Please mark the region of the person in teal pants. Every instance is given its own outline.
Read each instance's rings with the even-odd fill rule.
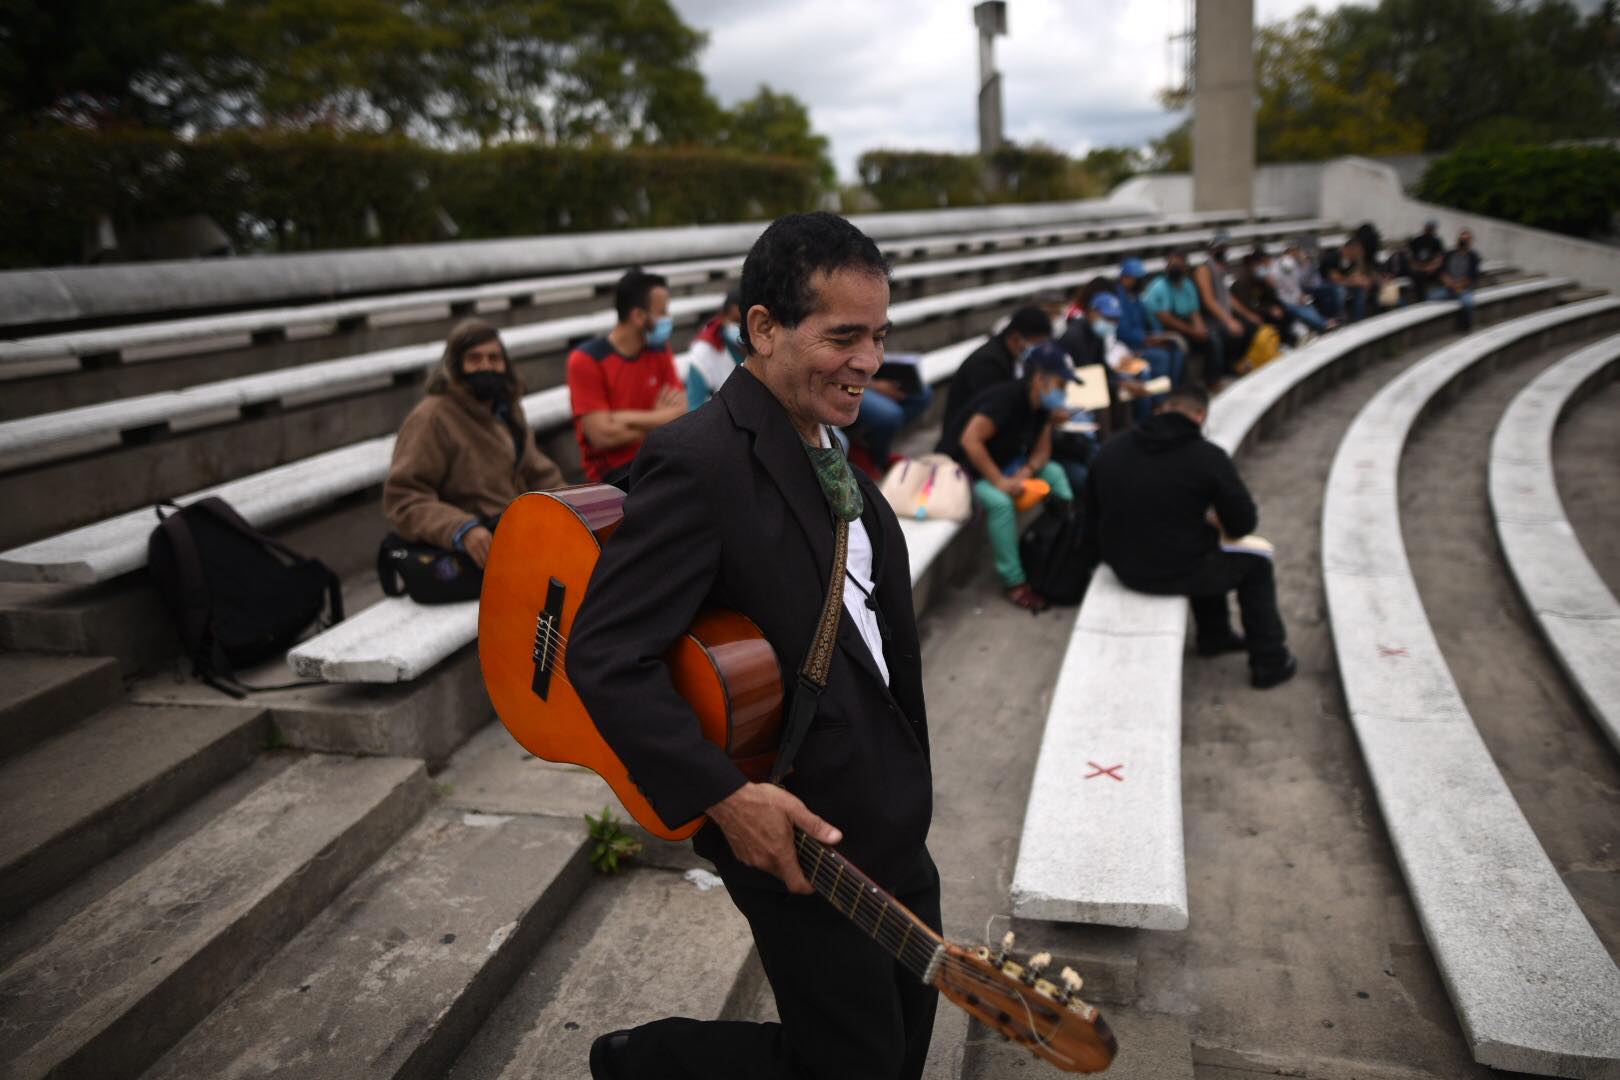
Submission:
[[[949,455],[976,477],[974,492],[986,514],[995,567],[1010,601],[1034,613],[1045,609],[1050,603],[1029,585],[1018,550],[1017,503],[1029,479],[1038,478],[1050,485],[1052,495],[1072,502],[1073,492],[1063,467],[1051,460],[1052,430],[1055,417],[1063,413],[1066,383],[1078,381],[1064,348],[1049,342],[1037,346],[1026,359],[1022,378],[997,384],[979,392],[955,418],[948,419],[938,450]]]

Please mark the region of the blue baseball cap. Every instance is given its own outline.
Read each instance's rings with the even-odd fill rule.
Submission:
[[[1026,372],[1040,372],[1058,375],[1067,381],[1079,383],[1081,381],[1075,372],[1066,349],[1057,343],[1048,341],[1035,346],[1025,361]]]
[[[1120,275],[1138,279],[1144,278],[1146,272],[1144,264],[1141,259],[1133,257],[1125,260],[1120,264]]]
[[[1122,311],[1118,297],[1113,292],[1100,292],[1092,300],[1090,306],[1092,312],[1102,317],[1114,320],[1120,319]]]

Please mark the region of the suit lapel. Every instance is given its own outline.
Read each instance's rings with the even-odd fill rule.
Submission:
[[[789,508],[801,526],[813,556],[822,595],[826,591],[834,553],[832,515],[801,440],[780,403],[746,367],[739,367],[727,378],[719,394],[739,426],[754,432],[753,452],[782,493]]]

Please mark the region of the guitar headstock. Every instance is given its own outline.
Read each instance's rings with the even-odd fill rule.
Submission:
[[[1041,952],[1020,963],[1010,955],[1013,936],[1009,931],[998,950],[983,946],[974,949],[947,942],[933,983],[943,995],[975,1018],[1063,1071],[1088,1073],[1106,1070],[1117,1052],[1117,1041],[1099,1012],[1078,997],[1083,984],[1080,976],[1067,966],[1055,977],[1048,973],[1051,955]]]

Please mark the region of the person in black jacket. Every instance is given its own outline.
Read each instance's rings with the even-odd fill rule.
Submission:
[[[974,398],[991,386],[1019,379],[1022,374],[1022,362],[1036,346],[1051,339],[1052,318],[1038,306],[1027,306],[1016,311],[1002,330],[992,336],[966,358],[951,379],[943,421],[949,426]]]
[[[1129,431],[1105,443],[1094,458],[1083,497],[1086,516],[1086,557],[1091,564],[1106,562],[1125,586],[1143,593],[1189,596],[1196,627],[1198,653],[1205,656],[1247,650],[1253,686],[1266,689],[1291,679],[1296,669],[1277,607],[1273,563],[1269,554],[1234,550],[1226,538],[1243,538],[1257,525],[1256,505],[1226,451],[1201,436],[1210,398],[1202,386],[1188,384],[1173,390],[1158,413]],[[1241,637],[1231,629],[1226,593],[1236,590],[1245,633]]]
[[[780,1025],[668,1019],[597,1038],[590,1055],[595,1078],[909,1078],[921,1076],[938,996],[810,888],[795,856],[794,826],[838,849],[931,926],[940,926],[939,877],[925,843],[933,806],[927,723],[906,543],[895,515],[872,481],[849,466],[826,429],[851,423],[882,357],[889,298],[888,268],[874,242],[836,214],[814,213],[781,217],[762,234],[745,260],[740,286],[745,360],[707,405],[651,433],[636,459],[620,525],[605,545],[572,629],[566,674],[599,729],[661,818],[672,826],[704,813],[710,820],[693,838],[697,852],[714,863],[750,928],[777,1001]],[[749,782],[720,748],[704,740],[693,711],[674,688],[663,656],[702,609],[729,608],[750,618],[774,649],[790,696],[815,634],[834,560],[835,514],[849,523],[847,574],[836,585],[844,602],[825,691],[784,787]]]

